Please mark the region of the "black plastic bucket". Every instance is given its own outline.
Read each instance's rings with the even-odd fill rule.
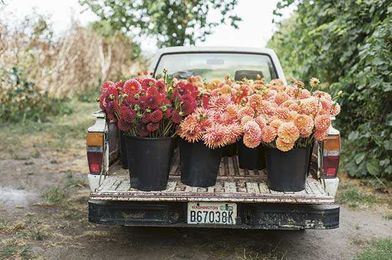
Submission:
[[[166,189],[170,169],[170,165],[173,149],[173,138],[169,137],[157,138],[141,138],[125,135],[127,151],[128,167],[130,175],[131,187],[134,188],[145,191],[153,191]]]
[[[127,152],[125,137],[125,133],[122,131],[120,131],[120,159],[121,165],[123,169],[128,169]]]
[[[268,185],[269,188],[276,191],[287,191],[291,192],[300,191],[305,189],[305,184],[309,167],[310,159],[310,155],[312,147],[310,146],[305,148],[299,148],[293,149],[287,152],[283,152],[275,148],[266,148],[266,161],[267,165]]]
[[[242,139],[238,144],[238,150],[239,166],[241,169],[256,170],[261,170],[265,168],[266,168],[265,155],[265,150],[263,146],[261,145],[255,148],[249,148],[244,145]]]
[[[237,143],[235,143],[222,147],[222,157],[231,157],[237,155]]]
[[[219,169],[221,158],[221,149],[211,149],[205,146],[203,142],[190,143],[182,139],[179,139],[180,157],[181,178],[181,182],[189,186],[200,187],[209,187],[215,185]]]

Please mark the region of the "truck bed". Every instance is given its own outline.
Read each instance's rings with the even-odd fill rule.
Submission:
[[[239,168],[237,156],[222,158],[220,166],[219,174],[216,185],[208,188],[192,187],[182,184],[180,176],[181,175],[178,156],[176,156],[171,168],[167,189],[162,191],[153,191],[147,192],[130,188],[129,174],[127,169],[122,169],[118,163],[111,166],[107,176],[102,176],[102,182],[98,189],[90,194],[90,200],[115,201],[144,201],[179,202],[198,201],[220,202],[267,203],[317,204],[325,204],[334,203],[334,197],[328,194],[324,189],[322,183],[309,176],[306,182],[306,190],[299,192],[279,192],[268,189],[266,182],[267,177],[265,171],[259,170],[245,170]]]

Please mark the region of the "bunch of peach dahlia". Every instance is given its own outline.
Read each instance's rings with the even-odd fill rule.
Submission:
[[[238,106],[232,101],[231,94],[223,94],[221,95],[211,96],[208,102],[208,105],[203,107],[199,107],[192,113],[186,117],[184,119],[180,124],[177,132],[180,137],[187,141],[192,143],[202,141],[208,147],[213,149],[225,146],[236,142],[240,138],[242,131],[239,120]]]
[[[250,148],[254,148],[263,143],[285,152],[297,147],[303,147],[311,144],[314,140],[321,141],[327,137],[327,133],[331,123],[331,117],[337,115],[340,111],[340,107],[338,103],[334,102],[332,98],[328,93],[321,91],[316,91],[312,92],[305,88],[303,83],[299,81],[295,81],[292,85],[285,85],[281,80],[273,80],[264,88],[256,89],[252,94],[247,97],[247,103],[239,111],[241,128],[243,129],[243,141],[246,146]],[[317,87],[319,81],[314,78],[311,81],[312,88]]]

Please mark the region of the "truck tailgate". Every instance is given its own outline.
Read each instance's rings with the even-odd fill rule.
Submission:
[[[180,178],[180,172],[178,158],[173,163],[170,174],[167,189],[162,191],[153,191],[147,192],[130,188],[129,174],[127,170],[123,169],[117,164],[110,167],[110,171],[106,177],[102,177],[102,182],[98,189],[90,194],[90,200],[117,201],[143,201],[147,202],[151,201],[174,202],[202,201],[219,202],[268,203],[319,204],[334,203],[334,197],[328,194],[324,189],[322,183],[311,177],[307,178],[305,190],[300,192],[279,192],[268,189],[266,182],[266,175],[264,171],[254,170],[243,170],[238,167],[238,160],[235,155],[234,157],[224,157],[221,162],[219,174],[216,185],[208,188],[192,187],[182,184]]]

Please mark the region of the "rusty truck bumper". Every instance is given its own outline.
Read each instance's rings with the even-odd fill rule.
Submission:
[[[162,203],[107,201],[99,201],[93,200],[89,202],[89,221],[93,223],[102,224],[133,226],[153,226],[176,227],[195,227],[218,228],[256,229],[273,230],[290,230],[313,229],[333,229],[339,227],[339,206],[332,204],[314,205],[292,204],[260,203],[238,203],[238,215],[236,225],[191,225],[187,224],[187,203],[179,202],[170,202]]]

